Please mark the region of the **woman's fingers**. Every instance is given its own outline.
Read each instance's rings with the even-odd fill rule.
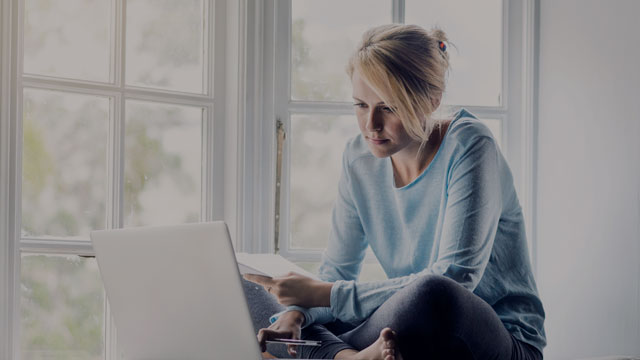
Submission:
[[[275,285],[274,284],[274,280],[272,277],[254,274],[245,274],[244,273],[243,278],[247,280],[263,286],[266,287]]]
[[[279,302],[283,304],[281,295],[283,291],[283,284],[284,286],[285,292],[288,291],[287,285],[285,277],[280,277],[274,278],[272,277],[254,274],[244,274],[243,278],[247,280],[257,284],[263,286],[266,291],[273,295],[277,297]]]
[[[296,305],[304,307],[311,307],[328,306],[330,302],[330,296],[332,284],[327,282],[322,282],[290,271],[288,274],[277,277],[272,277],[253,274],[246,274],[242,276],[247,280],[263,286],[266,291],[276,297],[279,303],[286,306],[292,305]]]
[[[287,345],[287,350],[289,354],[290,355],[295,357],[297,354],[297,345]]]
[[[277,338],[292,339],[300,339],[301,331],[301,321],[300,316],[303,316],[299,311],[291,311],[290,312],[286,312],[279,317],[277,321],[270,325],[269,328],[264,328],[259,330],[257,336],[262,353],[266,351],[266,342]],[[292,356],[296,356],[297,352],[297,346],[287,344],[287,351]]]
[[[272,277],[254,274],[245,274],[244,273],[243,278],[247,280],[262,286],[268,293],[276,293],[271,291],[275,286],[276,285],[276,281]]]
[[[262,328],[258,332],[257,338],[262,352],[266,352],[266,341],[278,338],[289,338],[298,339],[298,336],[294,334],[290,331],[278,329],[277,330],[268,328]],[[291,355],[291,345],[288,345],[288,350]],[[294,355],[296,350],[295,351],[296,346],[294,344],[293,347]]]
[[[277,337],[278,332],[268,329],[264,328],[259,330],[257,337],[261,349],[261,353],[266,351],[266,341]]]
[[[261,351],[261,352],[265,352],[266,350],[266,341],[267,339],[265,337],[265,329],[260,329],[257,335],[257,340],[258,340]]]

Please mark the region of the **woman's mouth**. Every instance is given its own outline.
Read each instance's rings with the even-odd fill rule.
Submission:
[[[377,145],[382,145],[388,142],[390,140],[388,139],[378,139],[368,138],[368,139],[372,144]]]

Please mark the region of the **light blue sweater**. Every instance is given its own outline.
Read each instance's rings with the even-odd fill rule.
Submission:
[[[543,325],[545,316],[530,265],[523,217],[509,168],[488,128],[467,111],[461,110],[455,116],[436,155],[425,171],[412,182],[401,188],[395,188],[391,158],[378,158],[371,154],[363,137],[359,134],[347,144],[343,157],[343,166],[328,244],[318,272],[321,279],[334,283],[330,299],[331,307],[306,309],[289,307],[303,312],[306,326],[313,323],[326,323],[336,319],[355,324],[362,322],[390,297],[421,275],[432,274],[444,275],[458,282],[491,305],[509,332],[516,338],[541,350],[546,343]],[[357,281],[367,245],[371,246],[389,280],[362,283]]]

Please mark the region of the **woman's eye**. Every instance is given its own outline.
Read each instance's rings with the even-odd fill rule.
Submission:
[[[387,113],[393,113],[393,109],[389,107],[382,107],[382,110]]]
[[[366,106],[366,104],[362,103],[357,103],[353,104],[355,106],[353,107],[360,108],[365,108]]]

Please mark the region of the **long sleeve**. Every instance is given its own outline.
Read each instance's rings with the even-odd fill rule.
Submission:
[[[478,136],[459,156],[452,164],[448,177],[447,199],[438,246],[437,259],[432,265],[417,273],[382,281],[363,283],[358,283],[353,279],[337,280],[332,288],[331,297],[331,311],[334,316],[342,321],[356,323],[365,319],[392,295],[409,284],[419,276],[431,274],[443,275],[449,277],[473,291],[482,277],[490,257],[495,236],[502,209],[502,177],[504,162],[493,139],[486,136]],[[353,265],[347,264],[336,268],[353,269]]]

